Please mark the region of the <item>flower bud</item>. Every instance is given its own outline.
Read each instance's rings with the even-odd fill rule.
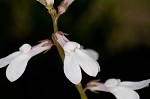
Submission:
[[[53,5],[54,4],[54,0],[36,0],[45,6]]]

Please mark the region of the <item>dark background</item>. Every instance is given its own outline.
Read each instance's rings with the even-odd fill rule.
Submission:
[[[59,30],[69,34],[68,39],[74,41],[78,42],[86,48],[90,48],[96,50],[99,54],[99,63],[101,68],[101,72],[95,78],[89,76],[82,72],[83,77],[82,81],[83,87],[91,80],[97,79],[101,79],[101,83],[110,78],[119,78],[123,81],[139,81],[147,79],[150,79],[150,73],[149,71],[150,61],[150,1],[148,0],[81,0],[75,0],[69,8],[66,13],[62,14],[58,21]],[[51,50],[45,54],[40,54],[34,57],[30,60],[24,73],[19,79],[12,83],[8,81],[5,75],[6,67],[0,69],[0,99],[33,99],[38,97],[40,99],[57,99],[61,98],[66,99],[81,99],[75,87],[65,76],[63,70],[63,64],[57,51],[54,45]],[[50,16],[47,12],[46,8],[41,4],[35,0],[1,0],[0,3],[0,57],[4,57],[13,52],[18,50],[18,49],[22,44],[27,43],[32,45],[36,45],[39,40],[47,39],[51,39],[51,35],[53,32],[52,21]],[[115,97],[110,93],[101,92],[98,94],[87,91],[86,92],[89,99],[115,99]],[[150,88],[148,87],[137,91],[142,99],[150,99],[150,93],[149,95]],[[56,10],[61,0],[55,0],[55,6]]]

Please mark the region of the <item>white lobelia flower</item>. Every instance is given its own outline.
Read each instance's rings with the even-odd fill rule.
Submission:
[[[5,57],[0,59],[0,68],[4,67],[8,65],[7,69],[6,70],[6,76],[8,79],[8,80],[12,82],[18,79],[23,73],[24,72],[28,62],[32,57],[44,51],[45,51],[49,50],[52,46],[53,45],[51,41],[49,40],[42,40],[38,45],[31,47],[31,45],[27,44],[23,44],[19,49],[19,51],[17,51]]]
[[[76,84],[80,83],[81,79],[82,79],[81,68],[82,68],[84,72],[91,76],[95,77],[98,73],[100,71],[100,67],[98,63],[95,59],[96,59],[97,55],[95,57],[95,54],[96,52],[92,50],[91,49],[89,54],[87,50],[86,52],[83,48],[80,48],[80,44],[79,44],[76,42],[69,41],[63,34],[63,33],[58,32],[56,33],[55,33],[58,43],[61,45],[64,50],[65,57],[64,60],[64,72],[66,76],[72,83]],[[94,56],[94,60],[93,58]]]
[[[105,80],[107,81],[104,83],[100,83],[98,80],[92,81],[88,83],[87,84],[85,90],[88,89],[94,92],[100,91],[109,92],[113,94],[117,99],[140,99],[140,98],[137,92],[133,90],[136,90],[144,88],[148,86],[149,86],[150,80],[150,79],[145,80],[136,82],[130,81],[122,81],[122,83],[120,79],[116,79],[112,78],[112,79]]]

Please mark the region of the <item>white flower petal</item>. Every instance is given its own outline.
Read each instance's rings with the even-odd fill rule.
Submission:
[[[98,52],[94,51],[96,50],[90,49],[84,49],[86,50],[82,50],[92,58],[95,60],[98,60],[99,56]]]
[[[120,79],[116,79],[112,78],[107,80],[106,80],[104,84],[105,86],[110,88],[118,86],[120,82]]]
[[[71,41],[67,42],[64,46],[63,49],[67,52],[75,51],[75,50],[80,48],[80,44],[79,44],[75,42],[69,42]]]
[[[77,59],[77,60],[79,63],[79,64],[81,67],[88,75],[93,76],[95,77],[98,73],[100,71],[100,67],[97,61],[96,61],[90,57],[85,53],[81,50],[80,49],[76,49],[75,51]]]
[[[146,80],[141,81],[137,82],[125,81],[124,81],[119,84],[121,86],[127,87],[132,89],[135,90],[141,89],[145,87],[149,86],[150,80],[150,79],[148,79]]]
[[[30,51],[31,49],[31,45],[27,44],[24,44],[18,49],[24,53],[26,53]]]
[[[5,57],[0,59],[0,68],[1,68],[9,64],[12,60],[13,59],[22,53],[20,51],[16,51],[18,52],[15,52]]]
[[[21,55],[20,55],[10,62],[10,63],[6,70],[6,76],[8,79],[9,80],[12,82],[18,79],[23,73],[24,72],[28,62],[31,57],[32,56],[25,55],[27,54],[23,54]]]
[[[121,87],[119,86],[110,91],[117,99],[140,99],[138,93],[131,89],[125,87]]]
[[[73,55],[71,55],[75,53],[65,53],[64,64],[64,72],[66,76],[72,83],[77,84],[81,81],[82,77],[81,73],[81,69],[78,63],[77,62],[77,61]]]

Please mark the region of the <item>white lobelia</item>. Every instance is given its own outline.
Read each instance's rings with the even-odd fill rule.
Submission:
[[[19,49],[19,51],[17,51],[5,57],[0,59],[0,68],[4,67],[8,65],[7,69],[6,70],[6,76],[8,79],[8,80],[12,82],[18,79],[23,73],[24,72],[28,62],[32,57],[44,51],[45,51],[49,50],[52,46],[53,45],[51,41],[49,40],[42,40],[38,45],[31,47],[31,45],[27,44],[23,44]]]
[[[58,32],[56,33],[55,34],[56,38],[58,42],[62,47],[64,51],[65,56],[64,59],[64,72],[66,76],[72,83],[76,84],[80,83],[82,78],[81,69],[82,67],[82,70],[90,76],[91,76],[95,77],[98,73],[100,71],[100,67],[98,63],[95,59],[99,58],[98,57],[97,52],[96,52],[93,50],[86,50],[88,51],[84,50],[86,49],[80,48],[80,44],[79,44],[76,42],[69,41],[64,35],[62,32]]]
[[[140,98],[137,92],[133,90],[136,90],[144,88],[148,86],[149,86],[150,80],[150,79],[145,80],[136,82],[130,81],[122,81],[122,83],[120,79],[116,79],[112,78],[112,79],[105,80],[107,81],[105,83],[101,83],[97,80],[93,81],[91,81],[88,83],[87,84],[85,90],[87,90],[87,89],[91,91],[96,92],[100,91],[109,92],[113,94],[117,99],[140,99]]]

